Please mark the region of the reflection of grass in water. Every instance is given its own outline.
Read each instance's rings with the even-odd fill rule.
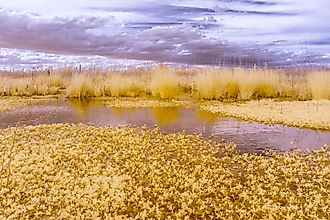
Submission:
[[[118,116],[122,116],[130,112],[134,112],[135,110],[135,108],[131,108],[130,106],[130,108],[118,107],[112,107],[111,109],[113,114],[117,115]]]
[[[210,112],[199,110],[197,110],[196,113],[198,118],[202,121],[209,122],[207,123],[212,123],[216,122],[218,117],[217,116],[216,114]]]
[[[91,107],[91,106],[95,105],[93,106],[97,105],[95,101],[89,100],[85,100],[69,99],[68,102],[69,104],[72,108],[76,114],[85,114],[89,112]]]
[[[154,117],[155,121],[162,125],[168,124],[176,120],[179,116],[179,109],[176,107],[166,107],[164,108],[155,108],[153,109]]]

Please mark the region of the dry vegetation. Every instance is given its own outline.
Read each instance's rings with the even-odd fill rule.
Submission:
[[[179,95],[179,87],[180,83],[179,78],[177,74],[174,69],[168,69],[163,67],[159,67],[153,71],[151,77],[150,88],[152,95],[156,97],[159,96],[163,99],[171,98]]]
[[[104,106],[109,107],[130,108],[157,108],[161,107],[165,108],[170,107],[180,107],[189,108],[196,107],[195,103],[189,100],[179,100],[175,99],[167,100],[152,99],[148,98],[132,97],[129,98],[125,97],[117,98],[113,98],[109,97],[111,98],[100,98],[95,100],[103,104]]]
[[[202,99],[221,100],[248,100],[266,98],[277,98],[295,100],[330,99],[330,72],[327,70],[285,70],[263,69],[223,68],[192,68],[188,69],[180,68],[172,68],[161,65],[157,67],[146,69],[138,69],[123,71],[116,71],[88,70],[81,72],[71,69],[63,69],[51,73],[47,72],[31,73],[4,73],[0,74],[0,96],[20,96],[43,95],[65,93],[67,97],[81,99],[85,98],[106,97],[157,97],[165,99],[181,96],[189,96]]]
[[[285,124],[291,126],[308,128],[320,130],[326,130],[330,131],[330,100],[297,101],[284,101],[280,102],[272,100],[261,100],[257,101],[253,101],[237,103],[225,103],[214,101],[209,101],[200,105],[202,110],[220,114],[224,116],[235,117],[246,120],[251,120],[266,123],[275,124]]]
[[[311,90],[312,97],[315,99],[330,99],[330,81],[329,72],[310,72],[312,73],[308,74],[307,79],[309,83]]]
[[[32,104],[36,104],[42,102],[51,100],[54,97],[47,96],[49,97],[36,97],[30,98],[12,97],[0,97],[0,112],[5,111],[11,110],[17,108]]]
[[[164,135],[157,130],[149,131],[145,128],[113,127],[100,128],[89,126],[56,124],[22,128],[12,128],[0,131],[0,219],[108,219],[112,218],[160,219],[330,219],[330,201],[330,153],[327,148],[314,152],[307,153],[297,152],[280,153],[270,152],[264,155],[240,154],[235,151],[233,145],[215,145],[197,135],[174,134]]]
[[[102,128],[84,125],[55,124],[0,130],[0,219],[107,219],[111,218],[160,219],[295,219],[330,219],[330,151],[326,148],[313,152],[293,152],[281,153],[269,152],[262,155],[244,154],[237,153],[233,145],[222,144],[218,145],[199,136],[179,133],[166,135],[156,130],[149,131],[145,128],[113,127]],[[0,112],[43,100],[11,96],[24,96],[62,94],[73,99],[98,98],[105,106],[122,107],[156,107],[197,106],[210,112],[269,123],[280,123],[302,127],[330,130],[330,100],[319,99],[330,99],[330,71],[322,70],[298,74],[281,70],[259,69],[218,69],[214,68],[192,69],[169,68],[162,65],[155,68],[106,72],[98,70],[82,72],[66,69],[51,73],[0,73],[0,97]],[[182,96],[210,100],[195,102],[190,99],[162,100]],[[289,99],[291,101],[257,100],[263,98]],[[155,113],[163,121],[162,109]],[[219,100],[240,101],[233,103],[219,102]]]
[[[32,73],[23,73],[1,74],[0,72],[0,96],[21,96],[44,95],[54,95],[59,94],[60,91],[66,87],[67,82],[63,79],[61,74],[53,74],[49,75],[41,73],[36,75],[32,75]]]

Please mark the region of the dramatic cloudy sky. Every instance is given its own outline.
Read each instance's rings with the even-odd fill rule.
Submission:
[[[162,62],[205,65],[232,64],[265,64],[274,65],[308,63],[323,65],[329,63],[330,47],[330,25],[329,0],[197,0],[92,0],[0,0],[0,68],[36,67],[83,63],[83,64],[120,66],[125,65],[138,65],[154,62]]]

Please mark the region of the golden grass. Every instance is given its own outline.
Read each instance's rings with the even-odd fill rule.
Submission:
[[[313,99],[318,99],[316,100],[325,99],[330,99],[330,73],[325,71],[315,71],[308,74],[307,79],[308,82],[310,87]]]
[[[221,93],[223,92],[224,88],[224,82],[222,82],[221,78],[222,77],[213,70],[204,70],[200,72],[199,72],[195,78],[194,80],[197,92],[199,98],[206,99],[217,99],[221,97]]]
[[[323,100],[319,101],[315,100],[311,101],[285,101],[263,100],[258,101],[254,101],[234,103],[222,103],[217,101],[201,103],[201,109],[207,111],[214,113],[218,113],[225,116],[236,117],[246,120],[250,120],[274,124],[285,124],[290,126],[310,128],[320,130],[326,130],[330,131],[330,100]]]
[[[234,99],[247,100],[255,98],[273,98],[279,95],[279,91],[278,87],[280,74],[268,70],[246,69],[236,68],[231,70],[229,69],[209,69],[201,70],[194,79],[198,96],[199,98],[208,99]]]
[[[163,99],[173,98],[179,95],[179,80],[178,76],[175,71],[175,69],[166,68],[163,66],[158,66],[160,67],[154,69],[151,74],[153,74],[151,76],[150,89],[153,96],[158,97],[158,96],[162,98]]]
[[[117,74],[111,74],[109,78],[105,80],[105,84],[104,88],[105,92],[105,95],[116,97],[136,97],[144,93],[145,93],[145,88],[144,83],[140,78],[133,76],[129,77],[119,73]]]
[[[281,98],[295,100],[308,100],[312,99],[311,90],[310,92],[309,86],[306,80],[306,75],[290,75],[284,74],[286,75],[280,75],[278,84],[279,96]]]
[[[240,154],[235,151],[233,145],[215,145],[198,135],[173,134],[165,135],[156,130],[150,131],[144,128],[112,127],[99,128],[90,126],[58,124],[0,130],[0,219],[153,219],[317,219],[330,219],[329,175],[330,151],[326,148],[319,151],[307,153],[296,152],[280,153],[271,152],[264,155]]]
[[[65,88],[64,82],[61,79],[59,75],[55,75],[47,76],[40,75],[38,76],[30,76],[14,77],[6,76],[0,78],[0,96],[21,96],[44,95],[54,95],[59,94],[61,89]]]
[[[257,70],[253,69],[251,70],[239,69],[235,69],[234,74],[238,83],[239,94],[241,99],[248,100],[254,98],[271,98],[276,97],[278,90],[279,78],[280,74],[276,73],[272,73],[271,71],[265,70]]]
[[[118,97],[113,97],[109,98],[107,97],[105,98],[99,98],[95,100],[102,102],[101,103],[105,106],[109,107],[128,108],[145,108],[172,107],[183,107],[187,108],[192,107],[196,104],[194,102],[187,100],[180,100],[176,99],[166,100],[160,100],[155,98],[151,99],[152,98],[131,97],[124,97],[116,98]]]
[[[75,74],[71,79],[71,81],[67,89],[67,96],[71,98],[79,98],[77,99],[86,98],[90,98],[95,96],[95,89],[96,87],[90,79],[90,77],[86,74]]]
[[[326,70],[290,70],[260,69],[254,68],[250,69],[238,68],[213,68],[209,67],[199,68],[175,68],[159,65],[158,67],[145,69],[135,69],[123,71],[103,71],[99,69],[92,71],[77,72],[76,70],[66,68],[52,73],[16,73],[0,73],[0,96],[16,96],[49,95],[64,93],[70,98],[118,97],[138,97],[151,96],[163,99],[168,99],[180,96],[189,96],[201,99],[218,100],[229,100],[233,101],[258,99],[267,98],[278,98],[295,100],[326,99],[330,99],[329,91],[330,71]]]

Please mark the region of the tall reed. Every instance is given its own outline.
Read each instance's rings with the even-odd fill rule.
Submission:
[[[234,75],[237,81],[238,85],[239,93],[239,97],[244,100],[248,100],[254,98],[271,98],[276,97],[278,93],[278,89],[279,75],[275,73],[270,72],[266,70],[262,70],[250,69],[248,70],[239,68],[234,70]]]
[[[205,69],[200,71],[197,75],[194,80],[197,92],[198,97],[204,99],[216,99],[220,98],[224,90],[224,82],[221,80],[221,76],[215,70],[211,69]]]
[[[101,69],[78,71],[74,69],[66,68],[51,72],[32,72],[28,73],[22,72],[16,73],[0,72],[0,96],[20,96],[43,95],[55,95],[65,91],[68,98],[89,98],[105,96],[122,97],[132,97],[149,95],[165,99],[177,97],[181,95],[192,96],[202,99],[211,99],[218,100],[229,99],[233,101],[238,100],[247,100],[265,98],[276,98],[296,100],[325,99],[330,99],[330,71],[326,70],[304,70],[303,72],[286,70],[263,69],[227,68],[213,68],[209,67],[197,68],[174,68],[160,65],[154,68],[144,69],[143,68],[123,71],[105,71]]]
[[[152,70],[151,77],[150,86],[151,94],[156,97],[161,97],[159,98],[165,99],[172,98],[178,96],[180,92],[179,87],[179,79],[174,69],[163,67],[165,66],[160,66]]]
[[[145,86],[143,81],[137,77],[135,76],[126,76],[122,74],[118,73],[111,73],[113,74],[109,74],[108,78],[105,79],[104,84],[104,88],[105,94],[106,96],[121,97],[135,97],[140,95],[144,93],[145,91]]]
[[[313,99],[318,99],[316,100],[323,99],[330,99],[330,72],[322,71],[314,71],[307,74],[307,80],[309,84],[311,91],[311,92]]]
[[[80,99],[94,97],[95,95],[95,86],[91,80],[89,75],[83,73],[81,74],[76,74],[72,76],[70,83],[66,91],[69,98],[76,98]]]

